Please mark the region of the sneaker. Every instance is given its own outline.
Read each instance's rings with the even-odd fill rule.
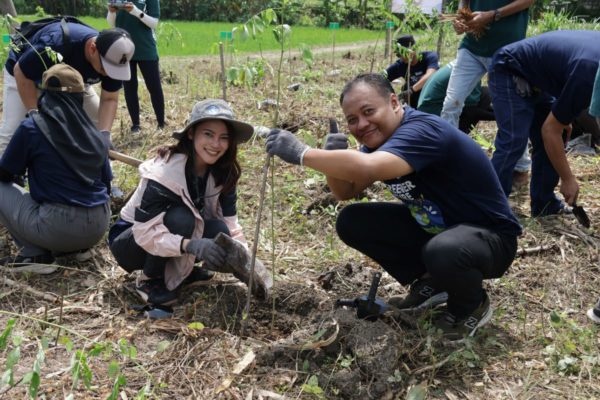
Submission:
[[[594,322],[598,324],[600,324],[600,300],[598,300],[598,301],[594,308],[589,309],[587,312],[587,316]]]
[[[153,279],[145,280],[138,283],[135,288],[136,291],[145,302],[160,305],[170,305],[176,302],[177,298],[177,294],[176,291],[172,291],[167,289],[163,279],[161,278],[155,278]]]
[[[200,268],[194,267],[191,273],[186,277],[182,283],[182,285],[188,285],[197,282],[203,281],[207,281],[211,280],[214,276],[215,272],[208,270],[204,268]]]
[[[405,297],[393,297],[388,300],[388,304],[398,309],[410,311],[414,311],[432,307],[446,302],[448,297],[447,292],[440,290],[434,288],[431,284],[432,279],[430,277],[418,279],[410,287],[409,294]]]
[[[140,133],[141,129],[140,125],[132,125],[131,129],[130,130],[131,133],[136,134]]]
[[[490,321],[493,312],[490,304],[489,297],[485,293],[485,298],[478,308],[464,318],[458,319],[455,315],[448,311],[445,312],[432,323],[437,330],[441,330],[444,338],[450,341],[459,341],[472,336],[476,333],[477,329]]]
[[[55,262],[54,257],[50,254],[45,253],[40,255],[32,256],[26,256],[18,255],[15,257],[11,256],[5,257],[0,259],[0,264],[10,268],[14,272],[29,272],[39,274],[49,274],[54,272],[57,270],[57,266],[52,264]]]
[[[529,182],[529,172],[527,171],[515,171],[517,170],[513,171],[513,178],[512,182],[514,191],[518,191],[522,189],[526,188]]]
[[[64,253],[54,253],[55,258],[63,259],[69,261],[86,262],[93,258],[93,255],[91,249],[84,249],[79,251]]]

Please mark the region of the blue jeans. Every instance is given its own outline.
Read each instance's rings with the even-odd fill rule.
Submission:
[[[529,138],[532,145],[532,171],[530,187],[531,209],[532,217],[557,213],[564,206],[554,193],[559,177],[549,160],[545,151],[541,133],[541,128],[551,109],[553,101],[551,97],[542,93],[536,93],[528,97],[522,97],[517,94],[513,78],[513,73],[499,65],[490,71],[488,80],[496,117],[498,130],[495,141],[495,151],[492,157],[492,164],[498,176],[504,192],[508,196],[512,188],[512,174],[516,164],[526,147]]]
[[[451,73],[441,114],[441,118],[445,120],[455,127],[459,127],[459,122],[460,116],[463,110],[465,100],[470,94],[481,79],[489,70],[492,58],[476,56],[467,49],[458,49],[456,61]],[[525,147],[521,156],[515,166],[515,170],[522,172],[527,172],[530,168],[531,162],[527,147]]]

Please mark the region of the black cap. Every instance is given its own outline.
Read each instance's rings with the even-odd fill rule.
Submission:
[[[416,42],[415,41],[414,37],[411,35],[402,35],[396,39],[396,43],[400,46],[408,48],[412,47]]]

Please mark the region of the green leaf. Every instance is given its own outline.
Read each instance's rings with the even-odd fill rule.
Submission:
[[[7,345],[7,340],[11,333],[16,321],[15,319],[10,319],[7,323],[7,325],[4,330],[2,334],[1,336],[0,334],[0,351],[5,350]]]
[[[59,339],[58,343],[64,345],[67,351],[70,352],[72,351],[73,347],[73,343],[69,337],[67,336],[61,336]]]
[[[35,399],[37,395],[41,381],[40,376],[37,372],[33,372],[30,380],[28,390],[30,398]]]
[[[12,349],[7,356],[6,361],[6,369],[11,369],[16,365],[20,358],[20,347],[18,346]]]
[[[108,375],[110,379],[114,379],[119,373],[120,371],[120,367],[117,361],[115,360],[111,360],[108,367]]]
[[[550,316],[551,322],[556,323],[560,323],[562,318],[561,317],[555,310],[551,311]]]
[[[422,383],[411,388],[407,395],[406,400],[423,400],[427,397],[427,392],[426,387]]]
[[[166,340],[162,340],[164,341],[159,342],[157,346],[157,350],[156,351],[160,353],[161,352],[165,351],[170,345],[170,341]]]
[[[0,383],[1,384],[0,386],[6,386],[4,385],[12,386],[14,382],[13,381],[13,370],[11,369],[7,369],[3,374]]]
[[[188,324],[188,328],[196,330],[203,330],[205,327],[203,323],[199,322],[193,322]]]

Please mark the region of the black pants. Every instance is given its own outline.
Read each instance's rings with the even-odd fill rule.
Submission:
[[[476,126],[479,121],[495,121],[495,117],[491,102],[491,98],[488,87],[482,86],[480,100],[478,104],[473,106],[465,106],[460,116],[459,123],[459,129],[463,132],[468,134],[474,126]]]
[[[136,243],[133,235],[132,228],[130,227],[117,236],[110,245],[110,249],[118,264],[124,269],[129,272],[141,269],[148,278],[156,278],[163,277],[165,266],[169,258],[153,255],[147,252]],[[164,218],[164,224],[171,233],[180,235],[186,238],[190,238],[194,229],[194,217],[192,213],[188,208],[180,206],[181,207],[173,207],[168,210]],[[225,223],[221,220],[204,220],[204,227],[203,238],[214,238],[220,231],[229,235],[229,230]]]
[[[516,237],[502,235],[485,228],[473,225],[461,224],[451,227],[436,235],[425,232],[418,224],[405,206],[395,203],[356,203],[346,207],[340,212],[336,225],[337,233],[344,243],[375,260],[391,275],[403,285],[409,284],[429,271],[435,288],[448,291],[448,310],[460,318],[476,309],[483,299],[482,279],[498,278],[506,272],[515,257],[517,245]]]
[[[164,97],[160,77],[158,60],[154,60],[134,61],[130,61],[131,79],[123,82],[124,88],[124,92],[127,108],[131,118],[133,125],[140,125],[140,110],[138,94],[138,90],[137,67],[139,67],[150,95],[151,101],[156,117],[159,128],[165,125],[165,114]]]

